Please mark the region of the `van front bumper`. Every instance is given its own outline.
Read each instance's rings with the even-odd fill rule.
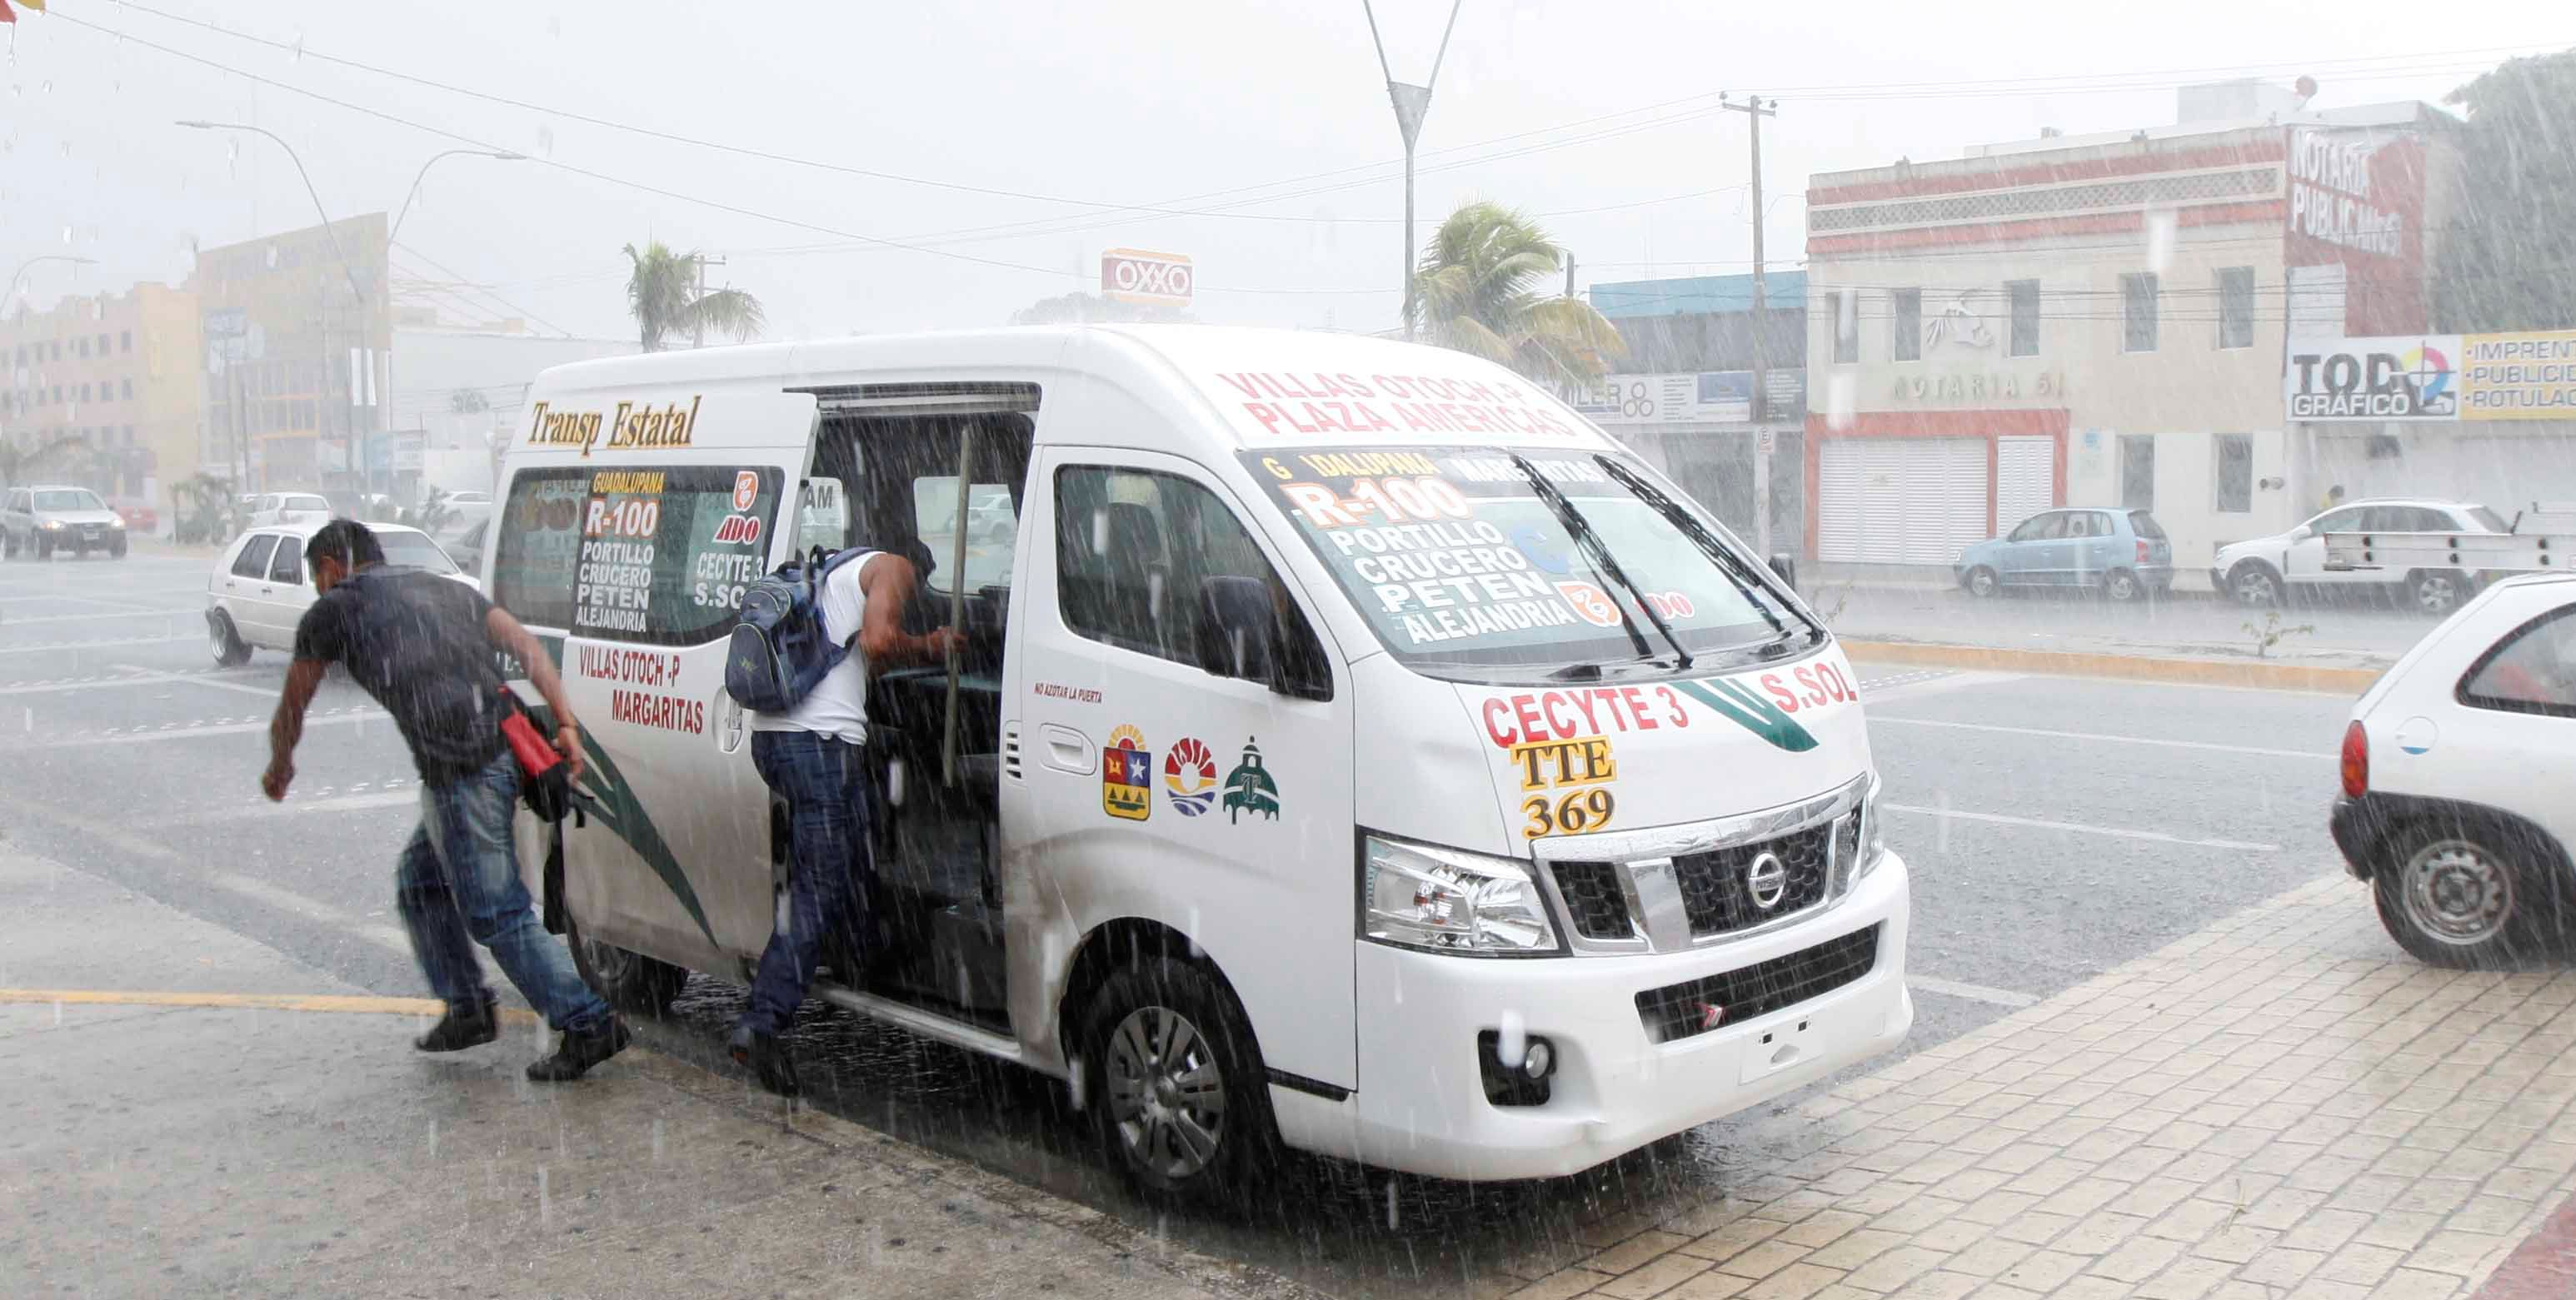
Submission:
[[[1842,903],[1795,927],[1686,953],[1539,959],[1466,959],[1361,942],[1357,951],[1359,1087],[1341,1106],[1282,1106],[1282,1132],[1293,1143],[1405,1172],[1468,1180],[1535,1178],[1573,1174],[1665,1137],[1761,1103],[1897,1046],[1915,1014],[1903,979],[1911,890],[1906,864],[1892,852]],[[1812,998],[1685,1037],[1655,1042],[1637,996],[1799,953],[1876,926],[1875,962],[1861,975]],[[1548,1040],[1556,1062],[1544,1103],[1512,1106],[1489,1100],[1477,1044],[1480,1032],[1508,1030],[1510,1016],[1529,1038]]]

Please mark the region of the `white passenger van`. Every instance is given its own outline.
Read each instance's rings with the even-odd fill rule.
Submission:
[[[1705,511],[1562,403],[1497,366],[1454,352],[1347,336],[1197,327],[1083,327],[819,341],[601,359],[547,371],[509,453],[485,587],[558,654],[592,762],[554,892],[588,977],[624,1006],[658,1008],[688,969],[746,982],[777,911],[785,822],[749,762],[747,719],[721,688],[727,633],[744,586],[818,538],[910,553],[924,574],[909,626],[962,626],[972,647],[955,664],[884,671],[870,685],[876,934],[816,987],[836,1005],[1066,1080],[1126,1170],[1150,1189],[1189,1193],[1249,1178],[1268,1142],[1435,1176],[1492,1180],[1573,1173],[1893,1048],[1907,1031],[1908,871],[1879,841],[1872,762],[1853,672],[1821,621]],[[525,835],[532,886],[547,888],[534,833]]]

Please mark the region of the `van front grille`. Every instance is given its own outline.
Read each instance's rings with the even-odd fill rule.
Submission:
[[[1620,880],[1620,868],[1612,862],[1570,861],[1555,863],[1556,878],[1575,932],[1584,939],[1625,940],[1636,936]]]
[[[1657,1044],[1676,1041],[1775,1012],[1828,993],[1865,975],[1875,966],[1880,926],[1876,924],[1781,957],[1700,979],[1638,993],[1634,999],[1648,1037]]]
[[[1762,842],[1675,857],[1674,866],[1692,936],[1705,937],[1748,928],[1805,910],[1825,899],[1830,884],[1832,843],[1841,824],[1856,821],[1856,814],[1848,816]],[[1766,908],[1757,897],[1751,876],[1756,863],[1766,854],[1777,857],[1785,874],[1777,895]]]

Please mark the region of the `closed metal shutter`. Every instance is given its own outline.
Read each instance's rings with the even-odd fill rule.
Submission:
[[[1998,533],[2006,533],[2032,515],[2051,508],[2054,503],[2054,439],[2042,436],[2014,436],[1997,438],[1995,527]]]
[[[1818,560],[1880,564],[1948,564],[1962,547],[1986,536],[1986,442],[1981,438],[1855,438],[1825,440],[1819,443]]]
[[[1819,471],[1819,499],[1817,503],[1818,559],[1825,562],[1859,562],[1863,530],[1863,450],[1866,440],[1833,438],[1819,440],[1817,448]]]

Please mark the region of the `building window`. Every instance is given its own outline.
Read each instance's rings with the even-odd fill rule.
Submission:
[[[1850,364],[1858,362],[1858,291],[1852,288],[1832,291],[1834,332],[1833,361],[1838,364]]]
[[[76,339],[75,348],[76,355],[81,358],[85,358],[89,355],[88,342],[87,338]]]
[[[2252,348],[2254,337],[2254,271],[2252,267],[2228,267],[2217,270],[2217,284],[2220,308],[2217,346],[2222,349]]]
[[[122,430],[122,441],[123,445],[130,448],[136,445],[135,425],[125,425]]]
[[[2008,356],[2017,357],[2038,356],[2040,348],[2040,309],[2039,280],[2017,280],[2006,283],[2009,312]]]
[[[2158,342],[2158,277],[2153,273],[2122,274],[2120,281],[2124,325],[2123,352],[2154,352]]]
[[[79,400],[85,403],[92,400],[92,384],[82,384],[79,389]]]
[[[2123,434],[2118,439],[2120,457],[2118,489],[2122,508],[2130,510],[2150,510],[2154,509],[2155,435]]]
[[[2239,433],[2221,433],[2213,437],[2213,455],[2214,509],[2221,513],[2251,513],[2252,478],[2251,435]]]
[[[120,331],[120,352],[129,353],[133,350],[133,340],[131,330]]]
[[[97,336],[97,352],[100,357],[108,356],[110,351],[109,346],[110,336],[104,332]]]
[[[133,386],[130,378],[121,380],[121,400],[133,400]]]
[[[1922,297],[1920,289],[1891,290],[1891,355],[1895,361],[1912,361],[1921,359],[1922,341]]]

